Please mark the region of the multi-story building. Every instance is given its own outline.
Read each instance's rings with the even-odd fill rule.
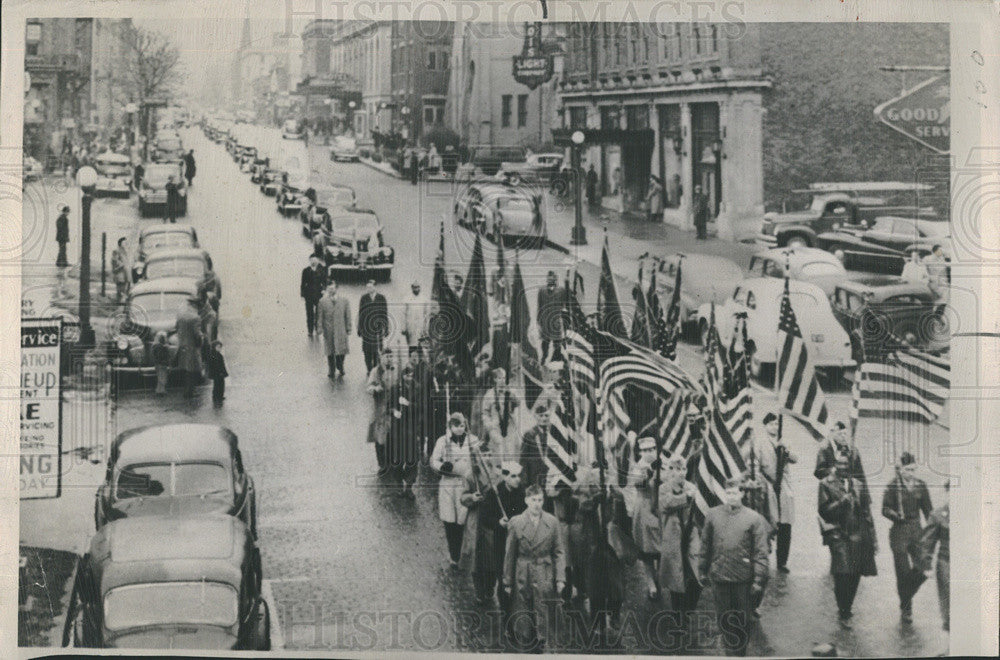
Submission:
[[[123,30],[132,29],[132,19],[102,19],[93,19],[90,98],[90,124],[97,131],[107,133],[123,126],[125,122],[125,105],[128,100],[123,94],[119,84],[120,68],[125,56],[125,43],[123,39]]]
[[[755,232],[766,205],[778,204],[793,190],[818,181],[911,180],[941,166],[928,149],[878,124],[872,110],[898,93],[899,78],[879,68],[884,65],[947,65],[949,60],[948,26],[929,24],[817,24],[803,23],[720,25],[700,23],[656,24],[569,24],[565,68],[560,85],[563,128],[587,129],[586,163],[596,166],[606,207],[637,210],[646,193],[650,173],[663,179],[666,199],[665,221],[684,227],[691,227],[690,192],[699,184],[707,197],[721,237],[743,237]]]
[[[302,118],[312,121],[332,119],[342,130],[350,120],[349,114],[361,104],[360,83],[355,77],[339,68],[349,64],[343,56],[343,49],[336,49],[335,44],[340,37],[348,22],[328,19],[311,20],[304,28],[301,36],[303,45],[302,68],[302,79],[296,88],[295,95],[300,104]],[[333,55],[339,53],[336,63]]]
[[[554,74],[551,80],[532,90],[514,79],[512,67],[514,56],[522,52],[524,44],[524,26],[520,24],[498,24],[458,22],[455,27],[451,60],[451,72],[446,109],[446,122],[466,144],[519,145],[537,148],[552,142],[552,128],[557,127],[558,84],[562,67],[561,52],[565,26],[560,24],[545,24],[542,33],[542,48],[554,59]]]
[[[448,90],[454,24],[449,21],[393,21],[391,25],[391,65],[392,125],[404,138],[416,141],[434,127],[444,124],[445,106]]]
[[[361,94],[361,102],[353,108],[348,108],[353,129],[359,140],[370,141],[372,129],[387,132],[391,129],[392,98],[391,91],[391,52],[392,26],[390,21],[343,21],[333,39],[331,68],[335,71],[341,72],[355,82]]]

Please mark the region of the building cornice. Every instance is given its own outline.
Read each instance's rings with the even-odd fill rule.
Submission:
[[[768,79],[754,79],[750,80],[733,80],[701,81],[677,84],[643,86],[645,87],[619,87],[611,88],[577,87],[570,83],[561,83],[559,90],[560,96],[564,99],[589,99],[597,97],[640,97],[653,96],[661,94],[693,94],[707,92],[734,91],[763,91],[772,88],[772,81]]]

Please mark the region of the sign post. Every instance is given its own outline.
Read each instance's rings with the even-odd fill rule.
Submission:
[[[950,153],[950,73],[945,74],[928,79],[897,97],[878,106],[874,111],[875,116],[886,125],[940,154]]]
[[[61,494],[62,412],[60,365],[62,330],[60,318],[46,319],[22,319],[21,325],[20,440],[20,499],[58,498]]]

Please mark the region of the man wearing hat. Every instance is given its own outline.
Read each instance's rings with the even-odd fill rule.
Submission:
[[[339,373],[341,377],[345,374],[344,367],[344,359],[349,350],[348,338],[351,331],[351,315],[349,302],[343,297],[338,295],[338,283],[330,282],[327,288],[325,296],[320,300],[317,310],[317,321],[319,329],[322,333],[328,361],[328,377],[332,379]]]
[[[472,470],[470,444],[478,444],[478,438],[467,433],[466,419],[462,413],[457,412],[449,415],[447,432],[437,440],[430,461],[431,467],[441,475],[438,491],[439,516],[444,525],[452,569],[457,567],[460,559],[464,527],[468,511],[461,501],[461,495],[465,491],[466,481]]]
[[[760,473],[775,492],[777,507],[775,514],[777,553],[777,570],[782,573],[788,573],[787,562],[789,556],[792,527],[794,516],[794,494],[790,470],[790,466],[798,461],[797,456],[792,452],[779,434],[779,421],[775,412],[768,412],[764,417],[763,421],[766,437],[758,445],[756,454]]]
[[[68,205],[63,205],[60,209],[60,213],[56,220],[56,234],[55,238],[59,248],[56,263],[58,271],[58,295],[61,297],[66,294],[65,289],[66,270],[68,266],[67,253],[67,245],[70,239],[69,232],[69,223],[68,216],[70,209]]]
[[[403,322],[402,332],[409,346],[418,345],[419,341],[428,331],[429,301],[421,292],[421,285],[418,280],[411,283],[411,293],[404,299]]]
[[[882,504],[882,515],[893,523],[889,533],[890,546],[893,556],[902,621],[909,624],[912,620],[912,599],[923,580],[922,572],[916,565],[910,548],[920,537],[924,523],[928,522],[933,510],[928,490],[924,481],[916,477],[916,464],[914,456],[909,452],[903,452],[896,467],[896,474],[884,492]]]
[[[524,472],[523,482],[525,486],[536,485],[545,486],[548,469],[544,459],[550,419],[550,409],[544,403],[537,403],[534,410],[536,424],[523,435],[521,447],[520,462]]]
[[[548,271],[546,286],[538,290],[537,300],[536,320],[541,337],[542,363],[552,360],[562,359],[560,345],[562,338],[562,314],[566,303],[567,291],[559,285],[555,271]]]
[[[376,290],[375,279],[369,279],[367,283],[365,293],[360,297],[357,327],[358,336],[362,338],[362,346],[367,373],[374,368],[378,361],[384,339],[388,333],[388,311],[386,298]]]
[[[821,480],[834,469],[838,456],[843,456],[847,458],[851,473],[851,477],[860,481],[867,487],[867,481],[858,450],[850,442],[846,425],[841,421],[837,421],[832,425],[827,438],[822,442],[818,451],[814,476]]]
[[[178,343],[177,356],[177,363],[179,368],[184,371],[184,396],[191,399],[194,395],[194,387],[202,379],[202,370],[201,347],[205,340],[202,330],[201,318],[198,310],[201,300],[196,296],[189,296],[178,312],[176,323],[176,335]]]

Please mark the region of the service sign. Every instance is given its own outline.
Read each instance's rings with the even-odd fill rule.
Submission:
[[[950,74],[946,73],[923,82],[899,96],[875,108],[874,112],[877,118],[895,130],[941,154],[947,154],[950,150]]]
[[[60,496],[61,482],[61,400],[60,355],[62,326],[61,319],[21,319],[21,345],[20,420],[21,433],[20,450],[20,499],[54,498]]]

